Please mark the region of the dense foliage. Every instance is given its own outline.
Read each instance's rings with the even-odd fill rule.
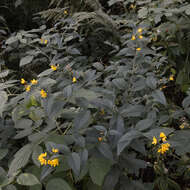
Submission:
[[[53,0],[49,1],[5,0],[0,3],[2,9],[17,10],[18,22],[11,18],[8,12],[0,12],[0,149],[0,190],[93,190],[190,190],[190,85],[190,59],[189,55],[190,33],[190,2],[183,0],[95,0]]]

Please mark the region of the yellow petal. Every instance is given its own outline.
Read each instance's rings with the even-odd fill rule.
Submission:
[[[73,76],[72,82],[75,83],[77,81],[75,76],[74,78]]]

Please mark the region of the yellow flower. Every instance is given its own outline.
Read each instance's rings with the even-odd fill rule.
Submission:
[[[48,40],[46,39],[40,39],[41,44],[45,44],[45,46],[48,42]]]
[[[59,160],[58,159],[54,159],[52,160],[48,160],[48,165],[50,165],[54,167],[58,166],[59,164]]]
[[[136,39],[135,35],[132,35],[132,36],[131,40],[135,40]]]
[[[106,114],[105,113],[104,109],[101,109],[100,114],[102,115]]]
[[[43,153],[38,156],[38,159],[42,166],[43,165],[47,165],[47,161],[44,157],[48,156],[47,155],[47,152]]]
[[[27,93],[28,92],[29,92],[31,88],[30,84],[29,86],[28,84],[25,88]]]
[[[182,123],[179,127],[180,129],[184,129],[185,127],[185,123]]]
[[[31,83],[34,85],[35,85],[39,82],[38,81],[34,79],[30,81],[32,82]]]
[[[142,49],[140,48],[135,49],[138,51],[139,51]]]
[[[41,44],[47,44],[48,42],[49,41],[42,38],[40,40]]]
[[[130,6],[131,9],[135,9],[136,5],[135,7],[132,3]]]
[[[98,141],[100,142],[104,139],[102,137],[98,137]]]
[[[59,160],[57,159],[49,160],[45,160],[47,159],[43,158],[47,156],[47,152],[43,153],[38,156],[38,159],[42,166],[43,165],[47,165],[47,164],[52,166],[55,167],[59,165]]]
[[[64,14],[67,15],[68,13],[68,11],[66,10],[64,10]]]
[[[40,92],[42,98],[46,98],[47,96],[47,94],[42,88]]]
[[[142,33],[142,28],[140,28],[136,31],[138,31],[138,33]]]
[[[165,134],[162,132],[160,134],[160,138],[161,138],[163,142],[165,142],[167,138]]]
[[[170,144],[168,143],[164,143],[166,144],[161,144],[160,148],[158,149],[158,153],[164,154],[165,152],[169,150]]]
[[[75,83],[77,81],[75,76],[74,78],[73,76],[72,82]]]
[[[143,39],[143,36],[141,35],[140,34],[139,39]]]
[[[57,71],[57,66],[53,65],[51,65],[51,69],[55,71],[56,69]]]
[[[58,153],[60,151],[58,149],[52,148],[52,152],[54,153]]]
[[[164,86],[159,89],[162,90],[166,88],[168,86]]]
[[[26,84],[26,82],[24,78],[21,78],[21,82],[20,80],[21,84]]]
[[[174,79],[174,76],[172,74],[169,79],[171,81],[175,80]]]
[[[157,144],[157,140],[155,136],[153,138],[152,144],[155,145]]]

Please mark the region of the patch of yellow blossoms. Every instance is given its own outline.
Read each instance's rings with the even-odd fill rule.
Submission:
[[[42,98],[46,98],[47,96],[47,94],[42,88],[40,92]]]
[[[170,144],[165,142],[167,141],[167,139],[166,135],[162,132],[160,134],[161,141],[164,143],[162,143],[157,151],[159,153],[163,154],[169,150]],[[159,142],[158,141],[154,135],[153,139],[152,144],[155,145]]]
[[[29,92],[31,88],[30,84],[29,86],[28,84],[25,88],[27,93],[28,92]]]
[[[26,84],[26,82],[24,78],[21,78],[21,82],[20,80],[21,84]]]
[[[51,69],[55,71],[56,69],[57,71],[57,66],[53,65],[51,65]]]
[[[41,165],[49,165],[53,167],[55,167],[59,165],[59,160],[56,158],[52,160],[46,159],[47,155],[47,152],[43,153],[38,156],[38,159]],[[54,149],[53,147],[52,151],[53,153],[57,153],[58,151],[58,149]]]
[[[31,81],[32,85],[35,85],[39,82],[38,81],[34,79],[32,80]]]
[[[73,77],[72,82],[75,83],[77,81],[76,77]]]

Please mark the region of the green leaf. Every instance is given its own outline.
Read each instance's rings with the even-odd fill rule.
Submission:
[[[20,139],[28,136],[32,134],[32,128],[27,128],[23,130],[18,132],[14,137],[14,139]]]
[[[20,67],[21,67],[30,63],[31,63],[34,57],[34,56],[29,55],[25,57],[23,57],[20,61]]]
[[[114,190],[114,188],[118,182],[120,174],[120,172],[118,168],[112,168],[106,176],[103,186],[103,190]]]
[[[103,184],[104,179],[106,175],[109,171],[111,167],[111,162],[108,160],[103,159],[99,158],[92,158],[88,161],[90,162],[89,165],[89,170],[90,176],[93,182],[94,183],[100,186]]]
[[[141,120],[136,124],[135,129],[136,129],[140,131],[146,130],[146,129],[150,128],[154,121],[151,119],[143,119],[145,120]]]
[[[132,130],[128,132],[119,139],[117,146],[117,155],[121,155],[120,154],[132,141],[133,140],[138,138],[142,135],[141,134],[139,131],[135,130]]]
[[[135,105],[129,104],[128,106],[121,111],[121,115],[124,117],[139,117],[144,113],[145,109],[146,108],[142,105]]]
[[[4,91],[0,91],[0,117],[2,117],[2,114],[4,110],[5,103],[7,102],[8,98],[7,93]]]
[[[17,183],[21,185],[30,186],[38,184],[40,184],[39,180],[32,174],[28,173],[23,173],[17,177]]]
[[[23,167],[28,163],[30,156],[32,152],[32,145],[30,144],[28,144],[24,146],[18,151],[17,152],[14,156],[14,158],[11,163],[9,168],[8,175],[11,176],[19,169]]]
[[[80,156],[76,153],[75,152],[73,153],[69,156],[67,161],[69,165],[72,169],[74,173],[78,176],[79,176],[80,172]]]
[[[154,97],[154,101],[161,103],[161,104],[166,106],[167,104],[166,99],[163,92],[159,90],[154,91],[152,94],[153,99]]]
[[[148,14],[148,9],[146,7],[142,7],[138,12],[138,18],[146,18],[146,17]]]
[[[72,189],[66,181],[60,178],[54,178],[49,181],[48,182],[46,186],[46,190],[72,190]]]
[[[175,150],[175,152],[179,155],[184,155],[186,153],[190,152],[190,130],[179,130],[181,131],[177,130],[179,131],[175,131],[173,135],[171,136],[169,140],[168,140],[171,145]]]
[[[108,159],[113,160],[113,156],[110,146],[106,143],[100,143],[98,147],[97,146],[98,149],[102,154],[103,155]]]
[[[146,85],[152,89],[155,89],[157,84],[157,82],[155,78],[156,77],[150,76],[148,76],[146,80]]]
[[[183,107],[184,108],[185,108],[189,107],[190,103],[190,96],[187,96],[183,101],[182,103]]]
[[[7,155],[8,151],[8,149],[0,149],[0,160],[1,160]]]
[[[38,159],[38,157],[43,151],[41,147],[41,146],[38,145],[36,146],[35,147],[32,154],[32,159],[35,165],[39,167],[40,167],[40,163]]]
[[[74,127],[76,130],[80,130],[79,129],[88,127],[89,123],[90,123],[91,117],[90,111],[86,110],[81,112],[75,117],[74,122]]]

